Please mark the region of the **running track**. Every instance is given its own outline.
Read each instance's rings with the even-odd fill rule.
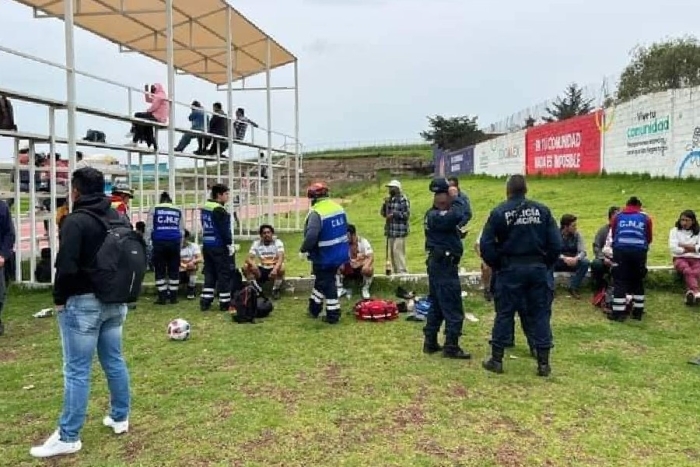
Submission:
[[[28,219],[23,219],[21,226],[21,237],[26,239],[20,242],[19,237],[16,246],[16,250],[24,254],[31,252],[31,243],[28,238],[31,236],[31,221]],[[256,218],[260,215],[264,215],[267,210],[267,205],[262,205],[260,210],[258,205],[249,205],[238,208],[236,212],[240,222],[250,218]],[[274,214],[280,214],[290,212],[294,212],[296,208],[294,199],[284,202],[276,202],[274,205]],[[49,246],[48,237],[44,236],[45,232],[43,224],[43,221],[36,221],[36,233],[39,238],[39,246],[36,251],[37,255],[41,248]],[[185,213],[186,226],[188,229],[193,225],[193,221],[198,221],[197,217],[193,218],[199,209],[187,209]],[[143,220],[140,216],[140,212],[136,211],[131,214],[131,220],[133,224],[140,220],[146,221],[146,212],[143,213]],[[308,199],[304,198],[296,198],[301,211],[308,209]]]

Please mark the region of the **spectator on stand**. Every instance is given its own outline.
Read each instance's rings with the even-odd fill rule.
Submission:
[[[228,137],[228,117],[223,110],[221,103],[218,102],[213,104],[213,110],[214,114],[209,121],[209,129],[208,133],[224,137]],[[228,142],[226,141],[212,138],[206,138],[204,141],[203,151],[196,151],[195,154],[200,155],[206,154],[211,155],[222,155],[228,148]]]
[[[236,111],[236,118],[233,124],[235,132],[234,135],[235,139],[240,141],[244,140],[246,135],[248,124],[249,124],[255,128],[259,128],[259,125],[246,117],[245,114],[245,110],[242,108],[238,108]]]
[[[134,118],[158,122],[164,124],[168,122],[170,104],[166,93],[161,83],[157,83],[152,85],[145,85],[145,98],[146,102],[151,104],[147,111],[134,113]],[[129,134],[126,136],[132,138],[132,142],[128,145],[134,147],[144,141],[149,148],[153,146],[154,150],[157,151],[158,147],[153,126],[139,123],[134,123]]]
[[[191,129],[197,131],[206,132],[206,116],[203,108],[199,101],[196,100],[191,103],[191,112],[188,119],[191,123]],[[176,152],[183,152],[195,137],[195,135],[190,133],[184,133],[181,138],[180,141],[174,150]],[[201,153],[204,149],[205,138],[201,136],[197,136],[198,147],[195,153]]]

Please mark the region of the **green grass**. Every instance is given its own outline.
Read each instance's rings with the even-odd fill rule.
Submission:
[[[668,233],[682,210],[697,208],[697,181],[649,179],[645,177],[623,176],[609,176],[592,178],[566,177],[555,179],[534,177],[529,180],[529,197],[549,205],[557,219],[566,212],[579,216],[578,225],[588,248],[588,254],[592,255],[592,242],[597,229],[607,221],[607,210],[610,205],[623,205],[632,194],[640,197],[654,221],[656,236],[650,250],[649,265],[671,265],[667,243]],[[383,178],[377,181],[363,184],[354,189],[342,184],[340,194],[331,185],[331,195],[343,198],[350,222],[357,226],[359,235],[367,237],[374,249],[378,270],[383,270],[385,258],[385,240],[383,236],[384,221],[378,214],[385,192],[384,184],[387,180]],[[470,271],[478,270],[479,262],[471,248],[491,209],[505,198],[505,180],[476,176],[462,179],[460,183],[471,199],[474,217],[470,224],[470,233],[465,241],[466,253],[461,265]],[[428,190],[429,178],[402,180],[404,189],[412,204],[411,231],[407,244],[408,265],[411,272],[424,272],[424,236],[422,228],[423,215],[432,203],[432,197]],[[297,253],[301,243],[301,234],[280,233],[279,237],[285,242],[289,260],[286,267],[290,275],[308,275],[309,265],[298,259]],[[242,242],[247,249],[248,243]]]
[[[536,377],[520,329],[516,335],[517,347],[507,353],[504,375],[487,374],[479,366],[486,354],[493,313],[489,305],[474,296],[467,298],[465,306],[481,319],[466,325],[462,345],[475,355],[471,362],[458,362],[421,354],[421,325],[403,320],[383,324],[359,323],[347,314],[336,328],[305,318],[306,294],[281,299],[270,319],[256,326],[234,325],[223,313],[199,313],[194,302],[182,303],[176,309],[151,307],[146,296],[125,322],[124,348],[132,379],[133,406],[130,433],[118,438],[100,424],[109,404],[105,380],[96,362],[88,416],[82,435],[83,452],[45,465],[28,457],[29,445],[42,441],[55,428],[62,401],[61,351],[56,319],[32,319],[31,313],[51,303],[48,293],[11,292],[6,318],[7,334],[0,339],[1,466],[53,465],[58,466],[348,466],[696,466],[700,460],[697,434],[700,430],[700,369],[684,363],[699,350],[697,336],[700,314],[681,305],[681,295],[650,291],[647,303],[649,312],[644,321],[611,324],[585,302],[557,296],[553,317],[556,346],[552,355],[553,376],[547,380]],[[178,316],[189,320],[194,329],[190,342],[168,342],[164,331],[169,320]]]
[[[355,147],[344,149],[333,149],[304,152],[304,159],[315,158],[363,158],[383,156],[390,157],[412,157],[419,156],[427,158],[432,158],[432,147],[428,144],[398,144],[394,145],[384,145],[359,147]]]

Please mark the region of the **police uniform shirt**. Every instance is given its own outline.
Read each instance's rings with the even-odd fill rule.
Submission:
[[[489,266],[498,268],[504,265],[501,260],[514,257],[540,259],[549,266],[553,265],[560,253],[562,245],[561,234],[549,209],[540,203],[522,198],[512,198],[492,210],[482,232],[480,243],[480,247],[482,258]]]
[[[274,239],[270,244],[266,245],[262,240],[259,239],[254,241],[250,248],[249,255],[254,257],[260,261],[260,267],[266,269],[270,269],[274,268],[279,253],[284,253],[284,245],[282,241],[278,239]]]

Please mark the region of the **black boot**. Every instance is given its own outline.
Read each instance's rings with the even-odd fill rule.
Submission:
[[[4,325],[1,320],[0,322],[0,336],[2,336],[3,335],[5,330]]]
[[[172,291],[172,289],[169,293],[169,298],[170,304],[177,304],[178,302],[178,291],[176,290]]]
[[[499,347],[494,346],[492,349],[492,355],[490,359],[486,360],[482,363],[482,367],[486,370],[494,373],[501,374],[503,373],[503,363],[504,349]]]
[[[423,353],[428,354],[433,354],[439,352],[443,350],[442,346],[439,345],[438,341],[437,336],[429,336],[431,337],[426,336],[424,340],[423,349]]]
[[[195,287],[191,286],[188,286],[187,289],[187,299],[191,300],[194,299],[196,294]]]
[[[537,349],[537,375],[543,377],[548,377],[551,373],[551,368],[549,362],[550,349]]]
[[[463,351],[458,344],[458,338],[456,337],[447,336],[443,350],[443,357],[447,358],[456,359],[471,359],[471,355],[467,352]]]
[[[200,310],[204,312],[205,311],[209,311],[211,307],[212,303],[212,301],[204,299],[201,299],[200,302]]]
[[[155,302],[156,305],[163,305],[167,304],[168,296],[168,292],[166,291],[158,291],[158,297],[156,301]]]

